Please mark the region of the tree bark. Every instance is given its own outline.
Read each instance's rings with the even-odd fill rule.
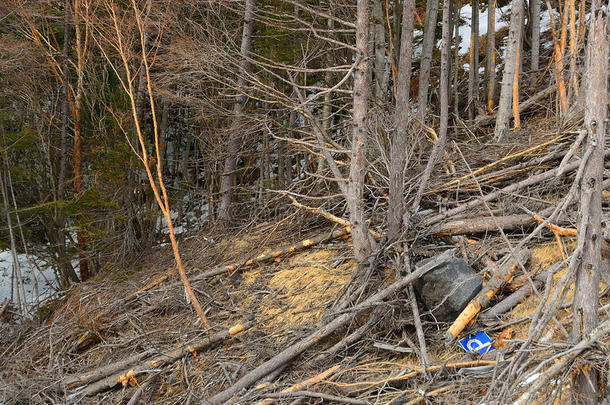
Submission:
[[[428,180],[437,161],[443,153],[446,142],[448,127],[449,105],[450,72],[451,58],[451,31],[450,22],[451,12],[450,8],[451,4],[451,0],[443,0],[442,25],[441,65],[440,80],[440,121],[439,136],[432,150],[412,205],[412,211],[417,213]]]
[[[237,125],[233,125],[227,148],[227,155],[225,159],[220,188],[220,202],[219,206],[218,219],[222,221],[227,222],[231,220],[231,215],[230,211],[231,205],[232,191],[235,175],[234,173],[240,148],[240,144],[242,138]],[[252,32],[254,19],[254,0],[246,0],[245,4],[244,21],[240,53],[241,59],[240,73],[237,84],[240,93],[238,96],[233,108],[233,119],[240,121],[242,116],[246,100],[244,89],[246,82],[246,76],[250,70],[250,66],[248,59],[250,53]]]
[[[540,0],[530,0],[530,8],[531,30],[531,64],[530,69],[532,72],[537,71],[539,67],[540,51]]]
[[[87,40],[83,41],[80,25],[81,9],[81,0],[74,0],[75,45],[77,56],[77,90],[74,99],[74,109],[73,113],[74,125],[73,164],[74,180],[74,189],[77,194],[82,193],[82,131],[80,118],[81,118],[82,99],[84,92],[84,71],[86,59],[86,54],[88,45]],[[85,255],[87,248],[86,235],[80,228],[77,232],[77,244],[78,248],[80,276],[82,281],[86,281],[90,276],[88,262]]]
[[[350,168],[347,201],[350,213],[351,230],[355,257],[358,263],[362,266],[372,250],[368,235],[367,226],[364,220],[364,182],[366,170],[367,127],[368,100],[370,85],[370,66],[367,46],[369,34],[369,0],[357,0],[356,43],[357,52],[356,59],[356,67],[354,71],[353,100],[353,127]]]
[[[582,254],[572,260],[578,260],[573,305],[574,316],[572,334],[573,340],[577,342],[589,335],[597,325],[598,317],[598,294],[600,275],[601,249],[601,223],[602,211],[601,200],[606,132],[608,86],[607,82],[608,64],[608,49],[607,22],[601,9],[599,0],[594,0],[592,7],[587,54],[587,68],[586,77],[587,95],[585,113],[585,125],[588,134],[587,147],[593,150],[586,164],[580,185],[581,197],[578,226],[578,247]],[[575,402],[579,404],[597,404],[599,395],[597,370],[592,367],[576,374],[573,381]]]
[[[6,157],[5,155],[3,171],[0,174],[0,187],[3,200],[3,204],[9,233],[10,249],[13,261],[13,275],[16,279],[15,281],[17,293],[17,305],[19,313],[24,317],[27,313],[27,304],[23,281],[20,264],[18,258],[15,235],[13,229],[12,221],[9,206],[9,200],[7,182],[8,172],[9,168],[6,162]],[[13,287],[13,282],[11,285],[11,291]]]
[[[524,9],[523,0],[513,0],[512,4],[510,24],[505,56],[503,77],[501,87],[501,91],[494,134],[495,141],[499,142],[505,139],[509,132],[509,124],[511,112],[512,90],[513,82],[517,64],[517,54]]]
[[[488,23],[487,36],[486,59],[486,68],[485,72],[486,80],[487,108],[488,112],[492,112],[494,105],[494,94],[496,85],[495,46],[495,22],[496,0],[488,0]]]
[[[386,47],[385,30],[384,5],[385,0],[374,0],[373,7],[374,31],[374,64],[375,86],[375,100],[378,102],[384,102],[386,99],[387,88],[384,87],[384,82],[383,78],[385,73],[385,51]]]
[[[404,202],[404,175],[407,157],[408,132],[411,113],[409,103],[413,42],[413,33],[414,23],[413,18],[415,6],[415,0],[404,0],[403,11],[400,56],[399,60],[395,115],[395,133],[391,140],[390,161],[390,175],[388,213],[388,237],[391,241],[398,237],[402,229],[405,203]]]
[[[469,77],[468,100],[468,116],[470,121],[473,121],[475,117],[479,98],[479,39],[479,0],[472,0],[471,3],[472,7],[471,36],[469,60]]]
[[[65,196],[65,192],[67,157],[67,141],[69,121],[69,59],[70,27],[71,15],[70,11],[71,5],[71,0],[64,0],[64,32],[62,56],[62,106],[61,113],[62,119],[60,141],[60,156],[57,191],[57,201],[63,200]],[[76,282],[80,281],[75,272],[67,255],[66,242],[64,233],[65,219],[62,213],[58,211],[57,215],[58,235],[58,256],[61,272],[60,281],[63,287],[66,287],[70,281]]]
[[[434,43],[438,10],[439,4],[439,0],[431,0],[426,2],[426,12],[422,53],[419,71],[419,84],[418,91],[417,114],[417,118],[423,122],[427,111],[428,95],[428,91],[432,58],[432,54],[434,47]]]

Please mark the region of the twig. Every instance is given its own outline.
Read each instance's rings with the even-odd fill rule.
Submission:
[[[610,333],[610,320],[605,320],[586,337],[577,344],[567,351],[562,359],[556,362],[549,368],[538,376],[537,380],[514,402],[514,405],[524,405],[530,403],[536,393],[543,391],[549,380],[566,368],[566,366],[583,352],[605,337]]]
[[[357,399],[349,398],[309,391],[295,391],[297,392],[281,393],[276,393],[268,394],[269,397],[281,398],[288,397],[306,397],[319,398],[328,401],[336,403],[342,403],[360,405],[367,405],[370,403],[367,401]]]
[[[403,381],[423,373],[423,369],[415,369],[415,370],[405,374],[386,378],[375,381],[364,381],[349,383],[327,382],[327,384],[338,386],[342,388],[355,388],[355,391],[361,391],[376,386],[384,385],[391,382]],[[467,361],[430,366],[427,370],[432,371],[443,369],[488,365],[494,365],[498,362],[491,360],[475,360],[471,361]]]
[[[315,215],[319,215],[332,222],[336,223],[345,227],[349,231],[351,228],[351,223],[347,220],[336,216],[320,208],[306,206],[298,202],[292,195],[288,194],[283,194],[291,200],[293,205]],[[369,228],[369,231],[373,237],[380,239],[383,236],[379,233]]]
[[[531,285],[528,284],[523,286],[503,300],[492,307],[488,311],[481,313],[480,318],[483,320],[488,320],[497,319],[502,314],[507,312],[520,303],[523,299],[532,294],[533,290]],[[536,288],[540,288],[545,282],[549,274],[554,274],[565,264],[561,261],[551,266],[546,270],[537,275],[533,280]]]
[[[293,385],[281,391],[279,394],[284,394],[297,392],[309,386],[317,383],[325,379],[331,375],[339,369],[341,365],[336,365],[315,376]],[[269,398],[264,399],[263,401],[259,401],[256,405],[270,405],[276,402],[272,399],[270,395],[267,395]]]

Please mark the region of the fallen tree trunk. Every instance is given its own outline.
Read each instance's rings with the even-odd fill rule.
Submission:
[[[470,302],[453,323],[446,333],[446,342],[452,342],[459,334],[481,310],[489,305],[489,301],[500,289],[503,285],[513,277],[515,271],[530,258],[531,252],[527,249],[523,249],[507,260],[498,268],[493,272],[491,277],[481,292]]]
[[[131,356],[123,360],[97,368],[77,376],[69,376],[60,381],[64,388],[71,389],[94,382],[127,368],[154,353],[151,349],[147,351]]]
[[[323,326],[296,344],[290,346],[277,355],[260,365],[250,372],[245,375],[230,387],[210,398],[208,402],[214,404],[223,404],[243,389],[247,388],[277,368],[290,361],[348,322],[355,316],[364,310],[376,305],[391,295],[399,291],[441,262],[453,255],[453,250],[445,252],[394,283],[368,298],[351,309],[349,313],[342,314],[327,324]]]
[[[535,185],[547,180],[555,178],[559,168],[555,168],[536,175],[531,176],[524,180],[488,194],[481,198],[476,198],[459,206],[440,214],[438,214],[423,221],[423,226],[428,227],[455,215],[483,204],[494,200],[504,195],[513,193],[531,185]],[[580,159],[565,166],[563,174],[578,169],[581,164]],[[606,151],[605,156],[606,157],[610,156],[610,151]]]
[[[522,113],[526,111],[545,98],[551,94],[555,90],[555,86],[551,86],[537,93],[524,102],[519,104],[518,112]],[[475,125],[479,127],[489,125],[495,122],[496,118],[496,113],[480,116],[475,119]]]
[[[533,225],[537,221],[532,215],[526,214],[517,214],[513,215],[501,216],[493,217],[489,216],[473,218],[465,218],[453,221],[449,221],[433,226],[428,232],[434,236],[443,236],[492,232],[496,232],[501,229],[505,231],[513,230],[521,227]],[[553,212],[555,207],[548,207],[539,214],[545,216]]]
[[[197,352],[231,337],[250,328],[254,322],[247,321],[242,324],[237,325],[227,330],[221,331],[207,336],[193,344],[183,346],[167,353],[161,354],[134,367],[125,367],[126,360],[119,362],[114,365],[109,365],[104,368],[97,369],[95,373],[93,373],[101,379],[71,395],[72,398],[88,396],[110,389],[119,384],[125,386],[132,383],[138,374],[150,373],[156,371],[160,368],[172,363],[189,354],[196,355]],[[71,387],[82,385],[81,381],[91,381],[92,372],[79,376],[71,378]],[[149,350],[141,355],[150,354]],[[131,361],[128,365],[134,364],[136,361]],[[132,360],[137,357],[134,356],[128,360]]]
[[[526,284],[498,303],[485,312],[480,315],[480,320],[496,320],[501,315],[509,311],[534,292],[531,284]],[[539,274],[532,280],[536,289],[537,289],[543,286],[548,276],[557,272],[564,264],[563,262],[558,262]]]

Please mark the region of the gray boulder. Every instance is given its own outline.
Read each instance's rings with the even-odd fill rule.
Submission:
[[[453,321],[473,298],[479,293],[482,287],[482,280],[469,264],[463,260],[455,257],[451,257],[433,268],[416,280],[414,285],[417,296],[427,309],[430,310],[437,320],[442,321]],[[431,259],[427,259],[418,265],[418,267],[422,264]]]

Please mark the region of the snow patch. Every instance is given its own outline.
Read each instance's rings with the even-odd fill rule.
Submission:
[[[45,260],[31,255],[18,254],[18,261],[20,265],[24,288],[27,311],[32,311],[38,304],[43,302],[54,294],[58,289],[59,283],[54,270]],[[17,284],[16,279],[13,275],[13,257],[10,251],[0,251],[0,304],[6,299],[12,300],[16,306],[17,296]],[[11,290],[13,293],[11,298]]]

